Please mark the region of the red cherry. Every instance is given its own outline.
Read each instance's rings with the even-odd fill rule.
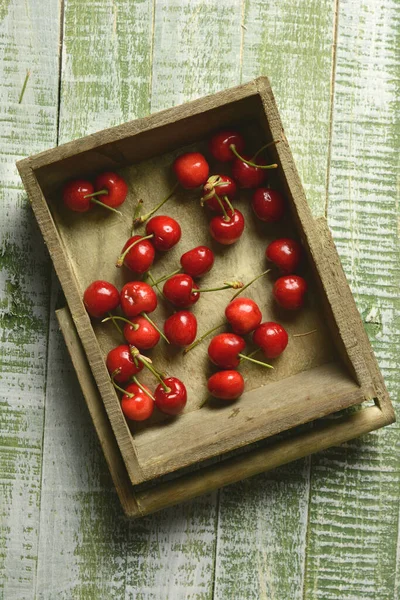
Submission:
[[[163,292],[166,298],[177,307],[186,308],[194,304],[198,301],[200,294],[191,290],[198,289],[198,287],[194,282],[191,276],[184,274],[176,274],[165,281],[163,288]]]
[[[261,186],[267,177],[266,170],[248,164],[236,157],[232,167],[232,175],[241,188],[256,188]],[[263,158],[259,157],[257,159],[257,164],[262,165],[266,165],[267,163]],[[241,156],[246,160],[251,161],[251,157],[247,155]]]
[[[154,408],[154,400],[149,396],[136,384],[132,384],[126,387],[126,393],[121,400],[121,408],[124,415],[127,419],[135,421],[143,421],[147,419],[152,415]],[[150,395],[151,393],[148,387],[143,385],[143,386]]]
[[[209,166],[203,155],[197,152],[190,153],[186,153],[176,158],[173,167],[174,171],[179,182],[185,189],[192,189],[204,184],[208,178],[209,170]]]
[[[285,329],[280,324],[273,322],[264,322],[257,327],[253,334],[253,342],[261,348],[267,358],[272,359],[278,357],[285,349],[288,343],[288,335]]]
[[[155,398],[155,403],[158,409],[162,412],[169,415],[176,415],[180,413],[186,405],[187,399],[187,393],[186,388],[182,381],[174,377],[169,377],[163,380],[169,391],[165,390],[162,384],[159,384],[156,389],[154,394]]]
[[[239,355],[244,349],[246,344],[243,338],[235,334],[229,333],[223,333],[215,336],[211,341],[208,348],[208,354],[211,361],[219,367],[231,369],[237,367],[240,361],[240,357]]]
[[[123,258],[123,264],[136,273],[141,274],[146,273],[153,263],[155,255],[154,247],[148,239],[143,239],[142,236],[135,235],[127,241],[122,250],[122,254],[135,242],[137,242],[128,252]]]
[[[181,238],[181,228],[178,222],[169,216],[155,216],[149,220],[146,226],[146,231],[147,235],[153,234],[152,242],[155,248],[160,251],[167,251],[177,244]]]
[[[127,317],[136,317],[142,312],[151,313],[157,306],[157,297],[151,286],[144,282],[138,281],[131,282],[128,282],[122,289],[120,295],[121,308]]]
[[[134,362],[128,345],[121,345],[114,348],[107,354],[106,365],[109,372],[118,383],[124,383],[143,369],[143,364],[138,360],[136,366]]]
[[[214,263],[214,255],[211,249],[206,246],[198,246],[188,251],[181,256],[180,263],[185,273],[193,277],[199,277],[210,271]]]
[[[209,150],[215,159],[221,162],[227,162],[232,161],[236,158],[229,146],[234,145],[236,150],[240,154],[242,154],[245,144],[243,136],[237,132],[232,130],[223,130],[213,135],[209,143]]]
[[[188,346],[195,340],[197,333],[197,319],[193,314],[187,311],[179,311],[169,317],[164,324],[164,332],[170,343],[182,347]]]
[[[223,216],[214,216],[210,223],[210,232],[213,238],[218,242],[224,245],[230,245],[236,242],[241,236],[243,232],[245,223],[243,215],[239,210],[235,209],[233,212],[229,212],[230,220],[227,222]]]
[[[262,316],[261,312],[256,302],[248,298],[242,297],[238,297],[229,303],[225,310],[225,315],[233,330],[236,334],[243,335],[247,334],[254,330],[261,322]]]
[[[91,283],[85,291],[84,293],[83,300],[87,311],[93,318],[100,318],[117,308],[120,302],[120,296],[116,287],[107,281],[98,280]]]
[[[287,238],[283,238],[272,241],[268,246],[266,250],[266,257],[285,273],[290,274],[295,272],[300,262],[301,256],[301,246],[297,241]]]
[[[93,205],[90,198],[85,196],[93,194],[94,188],[92,184],[88,181],[79,179],[68,182],[63,189],[63,203],[71,210],[78,212],[85,212],[91,209]]]
[[[307,289],[307,283],[302,277],[295,275],[288,276],[284,276],[280,278],[275,282],[273,290],[273,295],[280,306],[288,310],[295,310],[302,307],[304,300],[304,296]]]
[[[211,395],[217,398],[225,400],[235,400],[244,392],[244,380],[242,376],[238,371],[232,370],[228,370],[226,371],[221,371],[214,374],[209,378],[207,386]]]
[[[283,217],[285,210],[285,200],[280,192],[267,188],[258,188],[254,193],[252,201],[252,205],[254,212],[259,219],[264,222],[271,223],[278,222]]]
[[[147,350],[152,348],[160,341],[160,335],[156,328],[145,318],[141,316],[138,316],[131,319],[132,326],[129,322],[124,325],[123,332],[124,336],[128,343],[136,347],[140,350]],[[132,325],[138,325],[137,329]]]
[[[220,214],[224,214],[220,203],[221,201],[226,211],[232,210],[232,206],[229,201],[232,200],[236,193],[237,187],[235,182],[228,175],[217,175],[209,177],[209,178],[203,188],[203,193],[202,202],[211,210]],[[220,202],[218,201],[217,196],[219,196]]]
[[[101,195],[100,199],[102,203],[113,208],[120,206],[125,200],[128,192],[128,187],[124,179],[116,173],[112,172],[105,172],[98,176],[95,181],[95,188],[96,192],[104,190],[108,193]]]

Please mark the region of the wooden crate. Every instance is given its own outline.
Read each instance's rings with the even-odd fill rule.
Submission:
[[[86,370],[85,355],[93,376],[90,394],[83,384],[89,380],[88,374],[79,377],[89,406],[104,406],[110,425],[107,444],[117,442],[130,487],[176,472],[173,482],[148,487],[159,500],[151,501],[142,489],[141,506],[135,513],[145,513],[167,504],[168,486],[182,486],[174,501],[211,489],[218,480],[223,484],[392,422],[395,415],[325,222],[313,220],[294,164],[268,80],[260,77],[251,83],[77,140],[19,162],[18,167],[65,294],[72,320],[83,349],[79,361]],[[262,304],[264,316],[284,323],[292,335],[317,329],[315,334],[291,339],[288,349],[276,363],[272,373],[251,366],[245,369],[248,376],[246,392],[237,404],[218,410],[212,405],[199,408],[203,401],[207,366],[206,345],[185,355],[159,346],[153,353],[154,360],[163,370],[171,371],[187,383],[189,399],[185,413],[176,419],[155,416],[149,423],[128,427],[104,363],[105,352],[121,341],[112,327],[91,323],[82,303],[83,290],[93,279],[104,278],[120,286],[132,277],[127,272],[115,269],[114,262],[130,232],[134,207],[139,198],[143,198],[146,208],[158,202],[172,185],[170,165],[174,157],[187,148],[205,149],[205,139],[216,129],[232,125],[240,128],[253,148],[271,140],[280,140],[270,151],[270,159],[279,165],[272,185],[282,190],[288,201],[293,224],[270,228],[254,223],[245,193],[239,206],[252,230],[230,249],[215,248],[218,261],[204,283],[240,276],[245,281],[263,269],[263,252],[268,241],[294,229],[308,255],[307,281],[311,287],[307,307],[294,317],[280,313],[271,301],[272,280],[259,280],[250,294]],[[122,208],[123,218],[97,210],[83,215],[68,212],[60,201],[60,191],[65,181],[75,177],[87,177],[105,169],[119,170],[129,182],[130,193]],[[194,475],[182,475],[182,469],[224,454],[371,399],[375,405],[328,427],[326,436],[317,430],[296,442],[295,438],[285,442],[290,447],[266,451],[253,450],[244,456],[201,469]],[[195,193],[184,192],[166,206],[166,213],[178,217],[183,229],[183,241],[162,259],[162,271],[175,270],[181,252],[201,243],[210,243],[205,215],[201,213]],[[203,296],[195,309],[200,331],[219,323],[229,297],[229,291],[208,298]],[[66,313],[61,313],[63,331],[73,332]],[[168,309],[160,306],[155,317],[164,318]],[[104,442],[105,430],[99,433]]]

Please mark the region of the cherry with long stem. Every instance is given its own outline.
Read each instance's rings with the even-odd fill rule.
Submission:
[[[140,215],[142,216],[136,218],[134,222],[134,225],[143,223],[146,221],[154,214],[172,197],[176,190],[179,185],[179,182],[177,181],[172,188],[166,197],[157,205],[150,211],[144,215]]]
[[[145,236],[141,237],[130,244],[121,254],[118,258],[115,266],[119,268],[123,266],[124,262],[125,259],[127,255],[132,249],[135,246],[143,241],[154,237],[153,234],[152,234]]]
[[[212,333],[218,329],[219,329],[227,324],[225,322],[220,324],[209,330],[200,337],[194,341],[191,345],[184,349],[184,355],[191,350],[199,344],[205,339]],[[231,301],[233,300],[247,288],[260,278],[272,270],[268,269],[254,278],[246,284],[241,286],[231,299]],[[205,290],[195,290],[198,291],[207,291]]]
[[[132,326],[135,332],[139,329],[139,325],[131,322],[130,320],[124,317],[120,316],[110,315],[110,316],[102,320],[102,323],[112,320],[122,335],[122,331],[114,321],[119,320],[128,324]],[[148,321],[160,335],[169,345],[169,341],[162,331],[156,324],[148,315],[147,313],[143,312],[139,314]]]

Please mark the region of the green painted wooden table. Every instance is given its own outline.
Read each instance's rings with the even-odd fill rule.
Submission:
[[[6,599],[149,599],[396,600],[400,597],[399,496],[400,467],[399,428],[396,424],[358,440],[136,522],[127,522],[122,513],[54,317],[60,291],[15,168],[16,160],[66,141],[265,74],[270,77],[314,215],[326,214],[348,277],[393,400],[398,402],[400,326],[398,209],[399,93],[399,56],[400,6],[398,0],[84,0],[0,0],[0,234],[1,402],[0,597]],[[26,89],[19,103],[28,70]]]

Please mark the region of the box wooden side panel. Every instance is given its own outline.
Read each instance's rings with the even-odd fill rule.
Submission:
[[[310,261],[314,264],[334,319],[334,325],[345,349],[355,375],[360,385],[366,388],[372,387],[372,377],[358,338],[358,329],[354,323],[360,320],[359,315],[352,315],[355,319],[349,319],[347,306],[342,302],[341,291],[342,282],[335,277],[335,268],[337,253],[334,248],[324,249],[319,233],[307,202],[303,188],[287,141],[273,94],[267,78],[262,77],[257,80],[258,87],[268,120],[271,135],[273,139],[279,139],[280,143],[274,149],[276,161],[281,167],[280,171],[289,195],[293,200],[295,211],[293,215],[298,224],[300,234],[305,246],[309,250]]]
[[[71,270],[67,256],[48,207],[32,169],[20,163],[19,171],[28,194],[40,228],[70,308],[72,317],[85,349],[91,369],[104,401],[104,404],[129,472],[132,481],[139,482],[143,480],[143,475],[139,466],[132,437],[121,412],[118,399],[109,377],[99,345],[92,328],[91,323],[83,304],[74,275]]]

